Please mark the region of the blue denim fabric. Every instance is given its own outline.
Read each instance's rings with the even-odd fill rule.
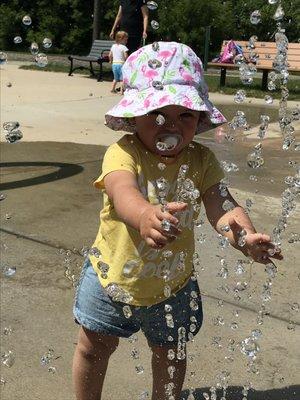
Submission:
[[[73,311],[76,322],[89,330],[104,334],[127,338],[141,329],[145,335],[149,343],[155,345],[170,345],[169,336],[173,337],[173,344],[178,342],[178,328],[183,326],[186,330],[186,340],[191,324],[195,324],[192,329],[195,336],[202,324],[203,319],[201,298],[197,281],[190,280],[186,286],[177,292],[176,296],[172,296],[164,301],[151,306],[137,306],[129,305],[133,315],[128,319],[124,317],[123,309],[124,303],[113,301],[108,295],[102,286],[88,258],[84,264],[76,293]],[[173,315],[174,328],[167,327],[165,305],[169,304],[172,308],[171,314]],[[197,311],[190,308],[190,303],[192,299],[191,294],[192,290],[198,294],[196,300],[198,307]],[[196,317],[196,322],[191,322],[191,317]]]
[[[123,64],[112,64],[112,70],[114,78],[114,80],[118,81],[122,81],[123,79],[122,72],[122,68]]]

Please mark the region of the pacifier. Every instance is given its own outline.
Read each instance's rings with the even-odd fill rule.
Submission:
[[[156,148],[160,151],[171,151],[175,149],[182,141],[182,139],[181,135],[177,134],[162,134],[161,136],[160,134],[156,140]]]

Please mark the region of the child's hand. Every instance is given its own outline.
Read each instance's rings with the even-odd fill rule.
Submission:
[[[139,230],[142,237],[150,247],[157,249],[164,247],[167,243],[172,241],[182,232],[178,227],[179,220],[172,214],[183,211],[187,208],[187,203],[172,202],[167,204],[167,211],[163,212],[161,206],[161,205],[147,207],[145,211],[141,215],[139,223]],[[168,221],[170,224],[169,226]]]
[[[271,242],[271,238],[269,235],[260,233],[247,233],[245,237],[245,242],[244,246],[239,246],[238,243],[240,236],[240,234],[243,228],[233,217],[229,221],[229,225],[231,229],[233,236],[236,248],[243,252],[246,256],[250,256],[254,261],[259,263],[266,264],[271,262],[270,257],[275,259],[282,260],[283,258],[281,252],[276,249],[275,245]]]

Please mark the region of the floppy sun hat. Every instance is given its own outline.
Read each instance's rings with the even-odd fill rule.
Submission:
[[[120,102],[105,114],[106,125],[111,129],[136,133],[135,117],[145,115],[153,110],[170,105],[180,105],[192,110],[204,112],[204,116],[200,119],[196,133],[200,133],[211,129],[216,125],[226,122],[225,118],[220,112],[208,99],[208,91],[203,74],[202,62],[190,47],[181,43],[171,42],[156,42],[141,48],[129,56],[123,66],[122,70],[125,89],[124,96]]]

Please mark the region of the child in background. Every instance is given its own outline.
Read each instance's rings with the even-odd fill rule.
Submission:
[[[173,42],[159,42],[144,47],[129,56],[123,67],[124,81],[126,88],[124,98],[106,114],[106,125],[112,129],[130,132],[108,148],[103,161],[101,174],[94,185],[103,191],[104,204],[100,214],[100,228],[89,257],[84,264],[75,299],[74,314],[76,322],[81,325],[73,363],[73,376],[77,400],[100,400],[104,379],[111,354],[116,350],[120,337],[127,338],[142,329],[152,352],[152,367],[153,377],[152,400],[179,399],[186,371],[186,343],[198,333],[202,323],[201,298],[193,263],[197,257],[195,253],[194,224],[198,217],[200,202],[204,203],[208,219],[213,227],[228,239],[232,246],[259,263],[270,263],[270,253],[276,259],[282,259],[281,253],[274,253],[274,247],[268,234],[257,233],[246,212],[232,197],[221,181],[224,175],[213,153],[206,147],[193,141],[194,136],[224,122],[225,118],[208,99],[207,88],[203,79],[202,63],[193,51],[186,45]],[[129,393],[124,393],[124,398],[130,398]]]
[[[124,31],[120,31],[116,33],[115,39],[116,43],[112,45],[109,55],[109,59],[112,64],[112,71],[114,76],[112,89],[111,92],[116,94],[116,86],[119,81],[121,83],[120,94],[123,95],[123,86],[122,67],[124,63],[128,56],[128,49],[126,45],[128,38],[128,34]]]

